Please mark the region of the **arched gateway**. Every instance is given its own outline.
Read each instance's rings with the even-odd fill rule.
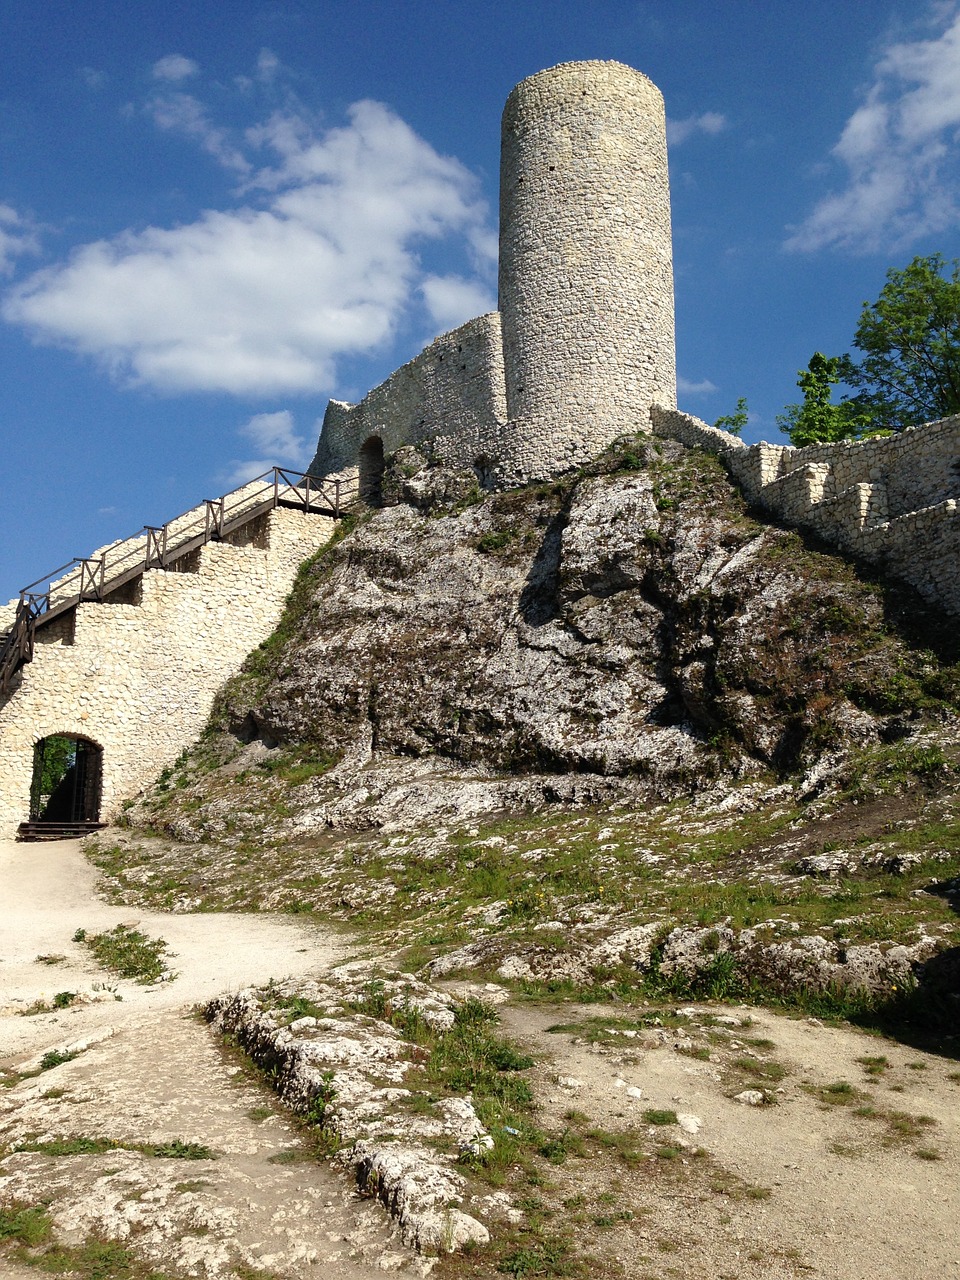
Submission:
[[[30,799],[30,820],[33,825],[47,823],[61,825],[99,823],[102,788],[102,747],[89,739],[67,734],[53,734],[41,739],[35,744]]]

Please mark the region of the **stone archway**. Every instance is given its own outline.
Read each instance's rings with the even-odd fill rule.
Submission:
[[[30,798],[30,822],[63,824],[95,823],[99,821],[102,790],[102,748],[90,739],[70,734],[51,734],[35,743]]]
[[[384,469],[384,450],[382,438],[376,436],[370,436],[361,447],[359,455],[359,498],[369,506],[380,506],[382,501],[382,481]]]

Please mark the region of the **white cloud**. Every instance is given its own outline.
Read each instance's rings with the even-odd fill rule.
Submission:
[[[258,79],[262,81],[269,81],[273,79],[280,67],[280,61],[276,54],[267,48],[263,48],[258,55],[257,66]]]
[[[179,54],[170,54],[161,58],[154,63],[152,69],[152,74],[155,79],[163,81],[176,82],[195,76],[199,73],[199,67],[196,62]]]
[[[233,462],[223,481],[231,488],[241,485],[275,466],[287,466],[301,472],[309,462],[313,452],[313,445],[310,440],[296,432],[293,414],[288,410],[256,414],[239,428],[238,434],[250,441],[261,454],[258,458]]]
[[[903,247],[919,237],[953,227],[960,213],[960,168],[957,142],[960,128],[960,15],[954,2],[939,17],[948,24],[937,38],[889,45],[874,67],[874,77],[861,105],[848,120],[831,154],[846,168],[845,186],[823,197],[803,223],[792,229],[785,247],[805,252],[829,247],[864,252]]]
[[[692,115],[682,120],[667,120],[666,128],[668,144],[672,146],[679,146],[695,134],[700,133],[712,136],[721,132],[727,127],[727,120],[723,115],[715,112],[706,112],[699,115]]]
[[[481,282],[454,275],[442,276],[428,276],[422,283],[420,287],[428,312],[439,334],[454,328],[468,320],[496,309],[496,299]]]
[[[310,445],[306,438],[296,434],[293,415],[289,409],[271,413],[262,413],[255,415],[239,428],[239,434],[249,440],[259,449],[271,457],[274,463],[305,464],[309,459]]]
[[[19,255],[39,252],[39,243],[36,231],[33,225],[16,213],[12,207],[0,203],[0,275],[9,275],[13,268],[13,259]]]
[[[347,124],[322,131],[304,114],[280,113],[249,133],[244,145],[270,148],[277,161],[246,180],[243,204],[227,211],[207,210],[190,223],[172,228],[149,227],[78,247],[68,260],[37,272],[9,292],[1,312],[7,321],[27,327],[39,341],[54,342],[97,358],[121,381],[172,391],[223,391],[237,394],[332,393],[338,357],[371,351],[392,338],[402,318],[422,298],[439,313],[453,314],[455,299],[488,301],[467,279],[434,276],[420,264],[425,240],[457,237],[468,257],[482,241],[488,218],[473,176],[457,160],[441,156],[386,106],[366,100],[349,108]],[[204,113],[194,117],[183,104],[180,124],[209,150]]]
[[[106,74],[102,71],[88,66],[80,67],[78,74],[86,86],[92,90],[98,90],[102,88],[106,82]]]
[[[677,388],[678,394],[683,395],[698,396],[710,394],[717,391],[718,388],[708,379],[704,379],[698,382],[694,382],[686,379],[678,375],[677,380]]]
[[[216,126],[211,122],[203,105],[195,96],[179,91],[169,91],[155,96],[147,102],[147,110],[158,127],[174,132],[178,132],[197,141],[203,150],[212,156],[227,169],[246,175],[253,168],[238,146],[232,143],[227,131]]]

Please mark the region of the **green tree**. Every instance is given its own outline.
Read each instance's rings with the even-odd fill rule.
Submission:
[[[739,437],[748,421],[748,413],[747,400],[741,396],[737,401],[735,412],[730,415],[722,415],[713,424],[715,428],[726,430],[731,434]]]
[[[926,257],[916,257],[904,270],[889,269],[886,283],[876,303],[864,303],[853,344],[864,356],[858,364],[847,355],[840,360],[839,377],[860,392],[855,399],[862,413],[870,413],[876,426],[897,427],[935,420],[960,412],[960,259],[948,264],[939,253]]]
[[[799,370],[797,384],[803,393],[803,403],[786,405],[785,412],[777,417],[777,423],[783,433],[789,436],[792,444],[799,447],[818,442],[830,442],[861,437],[875,425],[873,413],[858,400],[843,399],[838,403],[832,402],[832,387],[840,382],[844,357],[826,357],[822,352],[814,352],[806,370]]]

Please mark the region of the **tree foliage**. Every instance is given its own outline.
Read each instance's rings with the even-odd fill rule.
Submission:
[[[904,270],[889,269],[885,286],[875,303],[864,303],[853,344],[864,356],[857,365],[849,355],[842,357],[839,372],[842,381],[859,390],[856,400],[863,411],[871,413],[876,426],[901,427],[939,419],[960,412],[960,259],[948,264],[940,254],[915,258]]]
[[[960,412],[960,259],[948,264],[940,254],[914,258],[906,268],[888,270],[885,285],[875,303],[864,302],[853,344],[863,356],[858,364],[849,354],[830,358],[817,351],[797,381],[804,393],[803,404],[788,405],[776,422],[795,445],[848,439],[935,420]],[[830,388],[842,382],[856,391],[833,404]]]
[[[857,401],[845,399],[836,404],[832,400],[832,387],[840,381],[842,357],[828,357],[817,351],[811,359],[806,370],[799,370],[797,384],[803,392],[803,403],[786,405],[785,412],[777,417],[778,426],[790,439],[792,444],[799,447],[818,442],[831,442],[862,437],[873,425],[873,415]]]
[[[715,428],[725,430],[734,435],[739,437],[742,431],[747,424],[749,419],[747,400],[741,396],[737,401],[735,413],[728,415],[721,415],[713,424]]]

